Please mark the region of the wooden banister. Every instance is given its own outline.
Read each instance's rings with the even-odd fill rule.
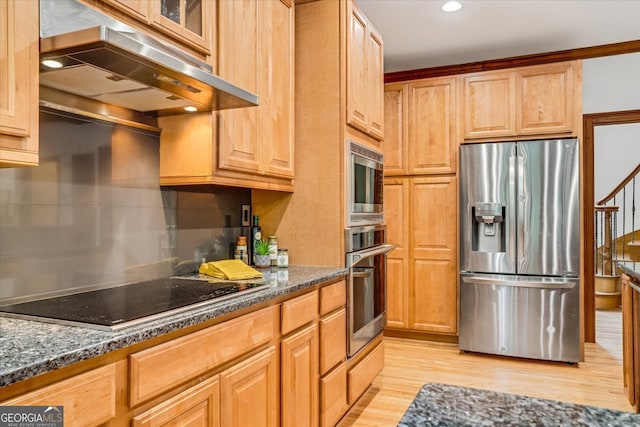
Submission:
[[[597,202],[597,205],[603,205],[610,201],[613,197],[627,185],[634,177],[640,173],[640,162],[633,171],[624,179],[618,185],[611,193],[601,200]]]

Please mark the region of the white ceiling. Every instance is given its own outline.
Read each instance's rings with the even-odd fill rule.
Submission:
[[[385,72],[401,71],[465,63],[600,45],[640,39],[640,0],[460,0],[464,8],[454,13],[441,12],[440,7],[446,0],[355,0],[382,36],[384,44]]]

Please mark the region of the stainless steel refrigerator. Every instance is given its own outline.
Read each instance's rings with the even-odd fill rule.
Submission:
[[[537,359],[576,362],[580,359],[580,308],[579,147],[577,139],[558,139],[461,145],[460,152],[460,316],[459,345],[460,350]]]

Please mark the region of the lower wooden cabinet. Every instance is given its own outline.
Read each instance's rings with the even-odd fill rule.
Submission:
[[[116,364],[109,364],[63,380],[22,395],[16,398],[0,402],[1,406],[62,406],[65,425],[80,426],[90,426],[101,425],[116,417],[117,395],[123,391],[118,385],[118,380]]]
[[[344,362],[325,375],[320,380],[320,413],[321,411],[320,423],[321,427],[327,427],[334,426],[346,412],[348,408],[347,397],[347,372],[346,363]]]
[[[457,335],[458,288],[457,281],[457,179],[452,174],[443,176],[385,179],[385,216],[388,228],[388,242],[397,246],[388,256],[388,278],[387,329],[407,330],[438,334]]]
[[[220,427],[220,391],[219,376],[217,375],[206,380],[134,418],[132,423],[133,427],[178,426],[187,426]]]
[[[363,394],[372,382],[375,377],[380,373],[384,365],[384,343],[381,342],[352,368],[348,372],[347,376],[348,390],[348,402],[351,406]]]
[[[279,385],[277,355],[274,346],[269,348],[220,373],[220,390],[221,394],[220,413],[221,425],[227,427],[266,426],[279,426]]]
[[[282,339],[281,344],[282,390],[281,394],[282,404],[282,426],[311,426],[318,426],[318,336],[316,322],[312,324],[297,332]]]
[[[312,426],[334,426],[370,385],[383,366],[384,354],[380,335],[354,359],[346,359],[346,282],[341,280],[319,285],[309,292],[208,327],[186,334],[179,332],[172,338],[165,338],[153,345],[135,349],[123,349],[119,357],[113,353],[83,362],[84,368],[77,366],[66,373],[55,371],[3,389],[11,399],[0,401],[0,405],[63,405],[65,424],[81,426],[107,425],[160,426]]]
[[[640,409],[640,290],[640,284],[636,284],[635,290],[631,284],[631,278],[623,273],[622,278],[622,300],[623,334],[623,378],[624,392],[630,403],[638,413]]]

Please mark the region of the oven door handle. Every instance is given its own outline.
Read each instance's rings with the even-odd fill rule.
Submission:
[[[371,271],[353,271],[355,272],[351,272],[351,276],[354,278],[367,278],[371,276]]]
[[[363,259],[377,255],[386,254],[396,248],[396,245],[390,244],[383,244],[373,248],[360,251],[354,252],[347,254],[347,268],[351,268]]]

